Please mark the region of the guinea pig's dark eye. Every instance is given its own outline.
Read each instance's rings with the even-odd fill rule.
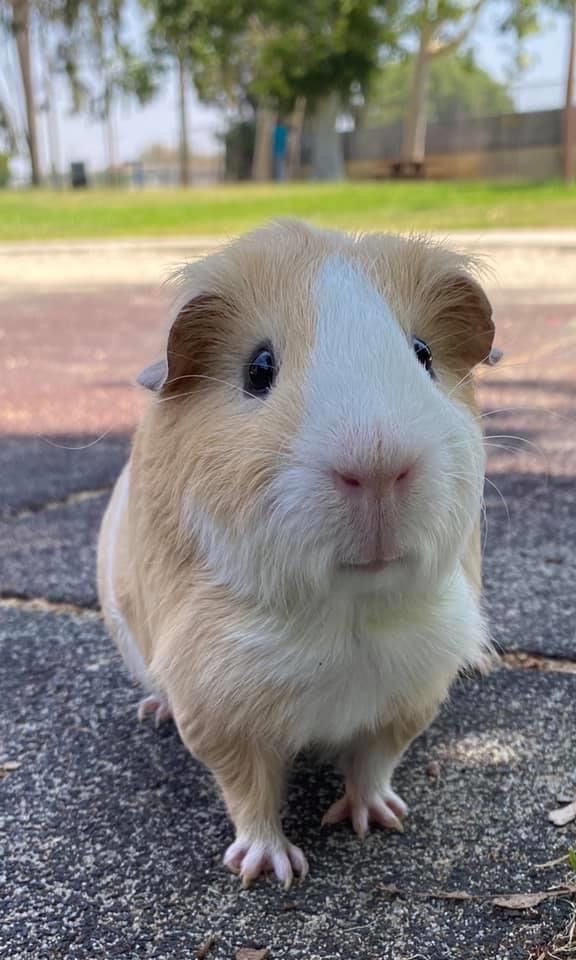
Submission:
[[[245,371],[244,386],[245,392],[252,395],[261,396],[267,394],[272,387],[276,376],[276,366],[274,354],[270,346],[260,346],[252,355],[249,360]]]
[[[430,347],[421,339],[414,336],[412,340],[414,351],[418,360],[428,372],[432,372],[432,353]]]

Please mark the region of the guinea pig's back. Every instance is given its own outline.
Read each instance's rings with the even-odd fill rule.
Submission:
[[[148,687],[149,683],[142,649],[138,641],[138,632],[134,623],[134,586],[130,581],[131,572],[128,521],[128,502],[130,486],[130,462],[128,462],[117,480],[103,518],[98,541],[97,562],[97,575],[98,593],[106,627],[119,650],[132,676]]]

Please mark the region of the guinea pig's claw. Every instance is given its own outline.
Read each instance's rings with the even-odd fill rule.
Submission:
[[[167,702],[161,697],[155,695],[151,695],[142,699],[138,706],[137,716],[140,723],[149,715],[153,715],[156,728],[172,717],[172,712]]]
[[[354,831],[362,840],[368,831],[370,823],[375,823],[388,829],[403,833],[404,829],[402,822],[408,811],[406,804],[393,790],[389,789],[381,793],[375,793],[368,797],[362,797],[355,791],[348,791],[328,809],[322,820],[322,826],[341,822],[350,818]]]
[[[283,886],[285,890],[289,890],[296,872],[302,880],[308,872],[308,865],[302,850],[291,844],[283,837],[270,841],[237,839],[227,850],[224,857],[224,864],[233,872],[240,875],[243,887],[248,888],[254,880],[264,873],[273,873]]]

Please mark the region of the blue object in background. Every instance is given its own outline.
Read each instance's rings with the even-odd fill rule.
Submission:
[[[281,180],[285,179],[285,172],[288,132],[288,126],[280,122],[275,127],[273,139],[273,175],[275,180]]]

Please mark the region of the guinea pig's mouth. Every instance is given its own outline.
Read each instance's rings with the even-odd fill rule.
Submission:
[[[396,562],[402,559],[400,555],[392,555],[384,557],[379,557],[368,562],[352,563],[345,563],[341,565],[341,569],[352,572],[365,573],[377,573],[381,572]]]

